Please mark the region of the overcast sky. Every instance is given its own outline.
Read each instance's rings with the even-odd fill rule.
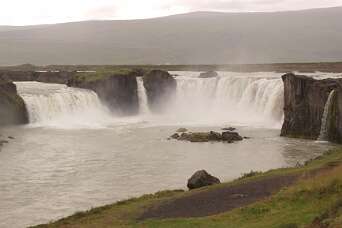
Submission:
[[[0,5],[0,25],[23,25],[53,23],[98,19],[136,19],[156,17],[194,11],[220,11],[235,12],[258,11],[273,11],[294,10],[325,7],[342,6],[342,0],[1,0]]]

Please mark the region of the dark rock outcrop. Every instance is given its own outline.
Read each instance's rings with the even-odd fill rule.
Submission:
[[[241,137],[237,132],[226,131],[228,132],[223,132],[222,135],[222,140],[229,142],[240,141],[244,140],[243,139],[242,135]]]
[[[333,99],[333,109],[329,118],[329,128],[328,137],[330,141],[338,142],[342,142],[342,86],[342,79],[331,79],[317,80],[310,77],[300,75],[296,75],[289,73],[282,77],[284,84],[284,121],[281,133],[282,136],[306,138],[311,139],[317,139],[320,133],[322,118],[325,105],[332,90],[336,90],[336,95]]]
[[[144,75],[143,80],[147,95],[150,109],[155,112],[161,112],[164,108],[167,103],[169,103],[176,90],[177,84],[176,80],[166,71],[158,70],[153,70],[148,73]]]
[[[190,190],[199,188],[212,185],[219,184],[221,183],[219,179],[211,175],[207,172],[205,170],[201,170],[199,171],[198,171],[194,174],[191,177],[188,181],[187,186]]]
[[[176,139],[181,141],[198,142],[225,142],[232,143],[236,141],[240,141],[243,140],[243,136],[242,138],[237,132],[223,132],[222,134],[218,132],[212,131],[208,132],[185,132],[180,135],[177,133],[171,136],[171,138]]]
[[[79,74],[70,80],[67,84],[68,86],[94,90],[92,91],[96,92],[102,102],[109,107],[111,111],[117,114],[122,115],[133,115],[139,113],[139,105],[137,89],[137,83],[136,78],[138,72],[132,71],[131,72],[121,73],[112,73],[105,75],[100,76],[96,75]]]
[[[24,102],[22,98],[18,95],[16,87],[16,85],[12,82],[3,78],[0,75],[0,126],[7,125],[20,124],[24,124],[28,123],[28,115],[26,107]]]
[[[209,71],[207,72],[201,73],[199,76],[199,78],[211,78],[219,76],[218,75],[218,73],[214,71]]]

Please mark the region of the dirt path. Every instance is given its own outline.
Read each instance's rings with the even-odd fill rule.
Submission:
[[[252,182],[219,188],[208,191],[199,192],[194,194],[166,202],[160,205],[157,205],[147,210],[138,220],[142,220],[156,218],[177,218],[200,217],[214,215],[232,210],[233,209],[245,206],[268,197],[273,193],[277,192],[282,188],[293,184],[297,179],[299,175],[289,175],[285,176],[279,176],[266,178]]]

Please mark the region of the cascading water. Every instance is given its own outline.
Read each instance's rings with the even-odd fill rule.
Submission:
[[[321,124],[320,134],[318,138],[318,141],[326,141],[328,140],[328,136],[329,126],[328,126],[330,114],[331,107],[333,103],[332,103],[335,92],[335,90],[332,90],[329,95],[327,101],[325,105],[323,114]]]
[[[35,82],[16,82],[17,88],[20,95],[24,100],[28,110],[30,123],[36,125],[47,126],[45,125],[67,128],[77,126],[98,127],[103,124],[108,123],[111,119],[109,112],[101,103],[96,93],[92,91],[84,89],[70,88],[65,85],[55,84],[50,84]]]
[[[137,77],[138,94],[139,100],[139,113],[143,115],[146,115],[150,113],[149,107],[148,104],[148,100],[145,88],[144,86],[142,77]]]
[[[212,78],[199,78],[194,75],[194,72],[179,72],[176,78],[177,82],[177,90],[173,101],[165,111],[163,118],[174,123],[185,124],[234,124],[263,127],[280,128],[283,120],[283,92],[284,94],[283,84],[280,75],[264,76],[262,77],[249,74],[234,76],[235,73],[220,73],[220,77]]]

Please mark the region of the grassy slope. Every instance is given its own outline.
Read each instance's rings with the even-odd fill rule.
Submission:
[[[154,195],[148,195],[99,208],[93,209],[87,212],[78,213],[72,216],[47,225],[42,225],[38,227],[159,227],[239,227],[243,228],[258,227],[262,228],[267,227],[281,227],[285,228],[298,227],[315,227],[310,225],[316,218],[317,222],[328,224],[332,227],[342,227],[342,149],[336,149],[319,158],[309,162],[306,166],[302,167],[286,169],[279,169],[256,175],[240,179],[233,182],[201,189],[195,191],[209,191],[214,188],[218,188],[250,181],[256,181],[261,178],[278,175],[286,175],[296,173],[307,174],[312,171],[316,170],[320,170],[317,175],[300,180],[297,184],[285,189],[266,200],[219,215],[201,218],[178,219],[137,221],[135,220],[146,208],[152,204],[157,204],[167,199],[193,194],[193,192],[171,191],[161,192]]]

